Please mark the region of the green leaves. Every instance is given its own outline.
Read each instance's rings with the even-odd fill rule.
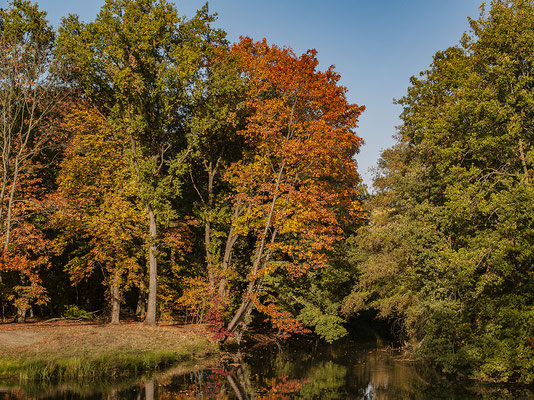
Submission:
[[[403,109],[398,145],[382,154],[380,174],[374,183],[379,193],[369,202],[371,224],[359,231],[359,245],[368,254],[361,266],[361,281],[346,303],[358,308],[367,307],[377,308],[384,317],[401,319],[412,342],[423,342],[420,352],[438,362],[448,371],[468,370],[473,376],[493,381],[532,381],[532,353],[520,362],[513,355],[513,348],[524,349],[529,347],[534,331],[522,321],[529,320],[534,302],[532,265],[534,258],[533,236],[534,220],[531,152],[534,145],[533,115],[534,5],[531,1],[493,1],[490,12],[471,22],[472,30],[462,41],[462,47],[453,47],[437,53],[429,70],[414,78],[406,96],[398,101]],[[513,308],[517,316],[511,318],[509,310]]]

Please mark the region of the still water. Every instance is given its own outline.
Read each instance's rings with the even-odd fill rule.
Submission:
[[[25,386],[0,387],[0,400],[9,399],[220,399],[380,399],[393,399],[534,399],[534,393],[526,388],[486,387],[467,382],[452,381],[423,364],[405,360],[399,352],[383,347],[347,340],[342,340],[330,345],[320,342],[308,342],[283,347],[273,346],[258,347],[236,354],[228,354],[220,360],[204,361],[204,365],[173,368],[153,375],[112,384],[100,383],[85,384],[75,383],[52,386],[29,385]]]

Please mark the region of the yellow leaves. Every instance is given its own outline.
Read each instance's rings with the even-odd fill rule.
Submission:
[[[200,277],[194,278],[184,278],[184,284],[185,288],[182,296],[177,300],[177,304],[194,316],[202,316],[206,310],[210,300],[214,298],[214,294],[206,280]]]
[[[56,242],[58,249],[63,248],[71,241],[81,239],[88,243],[88,248],[71,260],[68,267],[73,280],[78,281],[90,275],[97,263],[112,275],[120,274],[128,276],[127,282],[131,284],[137,282],[142,274],[142,269],[136,256],[139,251],[135,244],[142,243],[146,233],[145,222],[145,210],[136,199],[137,188],[133,172],[124,155],[126,144],[124,136],[114,130],[96,110],[84,105],[79,105],[70,109],[64,121],[64,128],[70,133],[72,138],[62,162],[58,181],[59,185],[56,203],[59,209],[55,216],[55,225],[61,227],[62,233]]]

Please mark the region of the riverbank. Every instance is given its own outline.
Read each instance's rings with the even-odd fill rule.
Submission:
[[[190,325],[182,326],[174,325],[146,326],[140,323],[127,323],[116,326],[93,323],[61,323],[6,324],[0,326],[0,380],[17,379],[24,381],[51,381],[113,379],[155,370],[175,363],[203,358],[218,353],[217,345],[209,339],[201,326]]]

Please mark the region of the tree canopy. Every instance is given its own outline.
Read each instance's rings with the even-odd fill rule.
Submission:
[[[407,95],[398,101],[403,110],[397,145],[383,153],[375,183],[378,193],[369,203],[370,225],[360,230],[358,242],[361,248],[360,281],[352,295],[347,298],[345,308],[348,312],[370,307],[377,309],[383,317],[399,319],[407,337],[421,353],[433,359],[449,371],[470,369],[474,377],[496,381],[532,381],[534,370],[532,339],[534,334],[533,225],[533,129],[534,6],[531,1],[493,1],[490,9],[471,22],[471,31],[463,36],[460,45],[436,53],[430,69],[413,78]]]
[[[55,316],[67,313],[101,313],[108,322],[119,323],[125,317],[151,324],[167,319],[206,324],[214,339],[222,342],[232,337],[239,342],[250,326],[270,329],[277,340],[296,334],[314,334],[330,342],[347,334],[346,322],[365,311],[392,324],[408,349],[449,371],[485,381],[531,383],[534,378],[534,76],[534,3],[530,0],[496,0],[474,20],[458,45],[436,53],[429,69],[412,78],[406,96],[396,101],[403,109],[396,144],[382,153],[371,195],[362,184],[354,158],[363,144],[356,124],[365,107],[350,103],[334,66],[320,71],[316,49],[297,55],[292,49],[246,37],[231,45],[205,4],[192,18],[181,17],[173,3],[165,0],[107,0],[94,20],[84,23],[75,14],[64,17],[56,33],[46,20],[46,13],[27,0],[13,0],[0,13],[0,298],[2,317]]]

